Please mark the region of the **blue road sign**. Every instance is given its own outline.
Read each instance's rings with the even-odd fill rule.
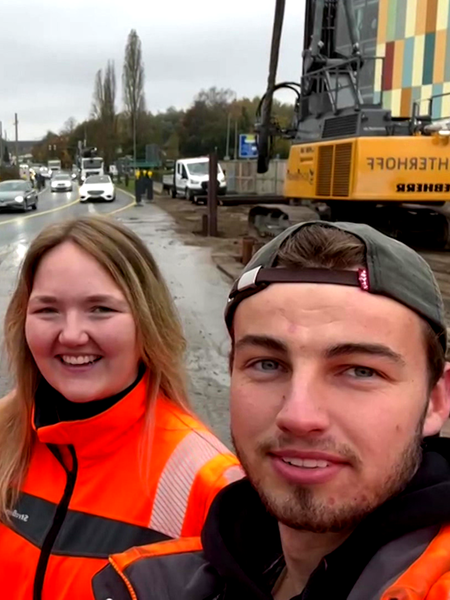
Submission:
[[[253,158],[257,158],[258,154],[256,135],[252,134],[240,134],[239,139],[239,158],[245,158],[249,159]]]

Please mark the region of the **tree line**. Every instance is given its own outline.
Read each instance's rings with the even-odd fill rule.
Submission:
[[[132,29],[127,40],[122,71],[122,109],[117,111],[117,92],[116,69],[113,61],[108,61],[105,69],[100,69],[95,77],[91,111],[87,119],[78,124],[73,117],[68,118],[59,133],[49,131],[39,144],[34,147],[33,155],[35,160],[42,163],[52,158],[61,158],[64,167],[68,167],[74,161],[79,143],[96,147],[108,166],[121,157],[136,155],[137,159],[145,159],[145,148],[150,143],[158,147],[164,159],[204,155],[216,149],[221,159],[228,155],[232,158],[236,157],[237,137],[240,133],[252,133],[260,97],[248,98],[239,98],[232,90],[213,87],[207,90],[201,90],[187,109],[181,110],[172,107],[157,113],[147,110],[145,94],[145,70],[142,55],[142,43],[136,31]],[[281,126],[288,126],[293,117],[293,105],[274,100],[274,115]],[[288,156],[289,144],[284,140],[278,140],[273,151],[281,157]]]

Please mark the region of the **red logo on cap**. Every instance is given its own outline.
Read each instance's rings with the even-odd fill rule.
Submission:
[[[368,273],[366,269],[359,269],[358,272],[358,277],[361,289],[365,291],[369,291],[369,280]]]

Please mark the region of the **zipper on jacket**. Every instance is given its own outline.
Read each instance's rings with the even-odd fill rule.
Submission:
[[[78,466],[76,454],[73,446],[68,446],[72,459],[72,468],[69,470],[65,465],[57,448],[49,445],[49,448],[61,464],[66,472],[67,476],[66,484],[63,495],[57,507],[52,525],[46,536],[42,546],[36,570],[33,592],[33,600],[41,600],[43,587],[46,573],[53,546],[65,519],[70,501],[73,493],[77,476],[77,470]]]

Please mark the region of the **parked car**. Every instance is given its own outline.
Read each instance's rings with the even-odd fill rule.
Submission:
[[[28,211],[29,207],[36,211],[38,203],[38,196],[37,192],[33,187],[30,181],[20,180],[7,180],[9,181],[0,182],[0,209],[15,209],[24,212]]]
[[[72,191],[73,187],[72,179],[70,175],[66,173],[56,173],[52,175],[51,184],[51,191],[54,192],[63,191],[67,192],[68,191]]]
[[[115,201],[116,196],[115,187],[111,179],[108,175],[95,175],[87,178],[79,190],[80,196],[80,202],[84,203],[90,200],[103,200],[109,202]]]

